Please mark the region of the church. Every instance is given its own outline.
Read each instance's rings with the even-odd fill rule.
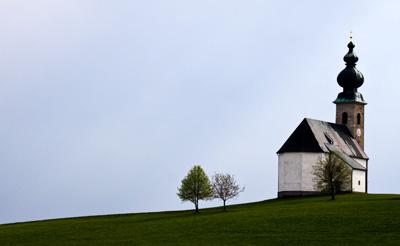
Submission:
[[[364,151],[364,106],[367,104],[358,89],[364,83],[364,78],[361,72],[357,70],[356,65],[358,58],[353,50],[355,46],[351,39],[347,47],[349,50],[344,57],[346,67],[337,75],[337,82],[344,90],[338,94],[336,100],[332,103],[336,104],[336,122],[332,123],[313,119],[305,118],[288,138],[281,148],[277,151],[278,159],[278,197],[299,196],[313,195],[319,193],[315,186],[314,171],[313,167],[318,161],[329,153],[333,153],[343,160],[351,170],[351,186],[349,191],[367,193],[368,173],[368,157]]]

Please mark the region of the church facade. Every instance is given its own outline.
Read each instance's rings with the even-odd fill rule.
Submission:
[[[339,157],[351,170],[350,192],[367,192],[368,174],[368,157],[364,151],[364,108],[366,104],[362,95],[357,89],[364,83],[364,78],[361,72],[357,70],[356,65],[358,58],[353,50],[355,46],[351,40],[348,45],[349,50],[344,57],[347,66],[340,72],[337,78],[337,82],[344,89],[338,95],[334,103],[336,106],[336,122],[332,123],[313,119],[305,118],[294,131],[278,151],[278,197],[297,196],[302,196],[315,194],[319,193],[315,185],[314,169],[313,167],[320,159],[325,157],[327,154],[332,153]]]

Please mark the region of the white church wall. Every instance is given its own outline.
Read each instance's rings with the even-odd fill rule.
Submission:
[[[324,154],[322,153],[302,153],[302,191],[317,191],[317,190],[314,184],[314,170],[313,166],[318,162],[320,158],[324,156]]]
[[[313,166],[317,163],[319,159],[325,155],[324,153],[289,152],[291,153],[283,153],[279,155],[278,160],[278,192],[287,191],[317,191],[314,183],[314,170]],[[365,192],[366,184],[365,172],[360,170],[353,170],[352,175],[352,187],[354,192]],[[366,161],[361,159],[356,159],[361,165],[366,166]]]
[[[363,166],[365,169],[367,166],[367,160],[357,158],[353,158],[353,159]]]
[[[301,153],[281,153],[278,158],[278,192],[285,191],[301,191],[301,182],[302,162],[302,158]]]
[[[288,153],[283,153],[279,155],[278,159],[278,174],[279,172],[278,181],[278,191],[316,191],[314,186],[314,182],[313,165],[316,164],[320,157],[324,155],[323,153],[316,153],[294,152]]]
[[[365,191],[366,186],[365,171],[357,170],[353,170],[352,175],[352,180],[353,192],[365,192],[366,190]]]

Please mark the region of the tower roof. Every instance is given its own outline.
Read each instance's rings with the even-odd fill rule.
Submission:
[[[338,84],[343,88],[343,92],[340,93],[334,103],[347,103],[354,102],[363,104],[367,104],[366,103],[363,98],[362,94],[357,91],[357,88],[361,87],[364,81],[364,77],[362,73],[356,68],[356,63],[358,59],[357,55],[355,54],[353,50],[355,46],[351,39],[347,46],[349,49],[343,59],[346,63],[346,67],[338,74],[337,79]]]

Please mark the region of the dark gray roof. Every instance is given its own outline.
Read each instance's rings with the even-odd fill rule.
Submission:
[[[343,153],[337,146],[329,144],[326,144],[326,147],[332,152],[336,155],[351,167],[354,169],[361,170],[366,170],[366,168],[352,158]]]
[[[352,136],[348,128],[344,125],[327,122],[306,118],[305,118],[295,130],[280,149],[278,150],[277,154],[288,152],[323,152],[327,153],[334,150],[352,158],[368,159],[368,157],[356,140]],[[328,149],[327,145],[332,147]]]

